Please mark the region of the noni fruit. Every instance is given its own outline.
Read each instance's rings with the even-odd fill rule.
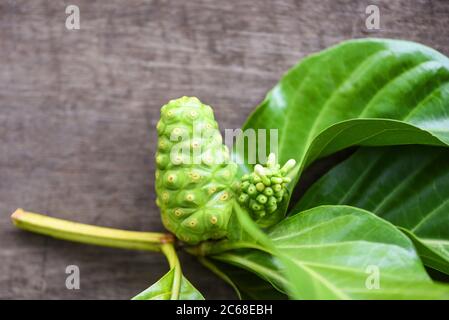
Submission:
[[[157,125],[158,139],[156,158],[156,182],[157,204],[160,208],[164,226],[181,240],[190,244],[195,244],[201,241],[211,239],[219,239],[226,236],[228,222],[232,212],[232,202],[233,196],[232,185],[235,180],[237,166],[229,160],[229,150],[222,142],[222,138],[211,107],[202,103],[196,97],[184,97],[172,100],[161,108],[161,118]]]

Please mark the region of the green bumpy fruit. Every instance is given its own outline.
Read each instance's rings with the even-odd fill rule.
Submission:
[[[232,187],[237,169],[236,165],[229,161],[229,150],[222,142],[222,138],[211,107],[202,103],[196,97],[183,97],[176,100],[172,100],[161,108],[161,117],[157,125],[158,139],[158,144],[156,156],[156,182],[157,204],[161,210],[162,221],[165,227],[183,241],[190,244],[195,244],[203,240],[224,238],[227,233],[227,227],[232,211],[232,204],[233,194]]]
[[[280,205],[288,196],[287,184],[292,180],[287,175],[296,164],[295,160],[289,159],[282,168],[276,162],[275,156],[273,153],[269,155],[266,168],[258,164],[254,167],[254,171],[241,177],[237,191],[238,195],[237,199],[241,206],[247,209],[251,216],[256,222],[261,221],[274,213],[278,209]]]

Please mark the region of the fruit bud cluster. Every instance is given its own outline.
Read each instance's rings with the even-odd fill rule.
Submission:
[[[292,180],[287,175],[296,164],[295,160],[291,159],[282,167],[276,163],[275,155],[273,153],[269,155],[266,167],[258,164],[254,167],[254,171],[250,174],[242,175],[238,188],[238,201],[243,207],[247,208],[254,219],[259,219],[271,214],[277,210],[280,204],[287,196],[287,184]]]

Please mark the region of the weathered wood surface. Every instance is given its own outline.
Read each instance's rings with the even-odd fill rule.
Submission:
[[[214,106],[221,128],[237,128],[284,72],[302,57],[345,39],[370,36],[399,38],[419,41],[448,55],[449,2],[444,0],[409,1],[344,1],[340,0],[216,1],[87,1],[11,1],[0,2],[0,298],[127,299],[157,280],[167,269],[164,258],[156,254],[124,251],[67,243],[15,230],[8,217],[18,207],[82,222],[135,230],[162,230],[153,190],[153,157],[156,139],[155,127],[160,106],[169,99],[185,95],[194,95]],[[188,278],[209,298],[234,298],[231,290],[187,256],[182,256],[184,270]],[[369,33],[365,26],[365,7],[373,2],[379,5],[381,12],[381,30]],[[81,31],[68,31],[65,27],[65,7],[69,4],[79,5],[81,13]],[[65,289],[65,267],[71,264],[79,265],[81,272],[81,290],[73,291]]]

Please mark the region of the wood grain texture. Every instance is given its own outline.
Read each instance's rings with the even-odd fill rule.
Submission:
[[[25,1],[14,0],[0,2],[0,299],[127,299],[147,287],[166,272],[167,267],[163,257],[156,254],[109,249],[62,242],[17,230],[10,223],[9,216],[17,207],[86,223],[136,230],[162,230],[153,189],[154,154],[156,138],[155,126],[161,105],[170,99],[185,95],[194,95],[213,106],[222,129],[240,127],[247,116],[286,70],[307,54],[318,51],[345,39],[371,36],[407,39],[424,43],[448,55],[449,2],[444,0],[356,1],[335,0],[187,1],[121,1],[117,0]],[[188,256],[182,255],[185,274],[208,298],[234,298],[232,291]],[[365,7],[371,3],[378,4],[381,12],[381,30],[372,32],[365,29]],[[68,4],[77,4],[81,12],[81,30],[70,31],[65,28],[65,9]],[[71,264],[79,265],[81,273],[81,290],[65,289],[65,267]]]

